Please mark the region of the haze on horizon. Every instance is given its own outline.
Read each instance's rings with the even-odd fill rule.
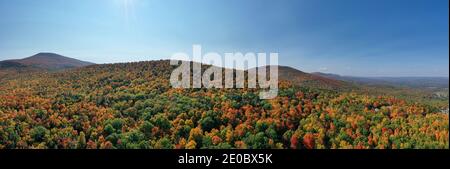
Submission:
[[[199,44],[203,46],[203,53],[210,52],[224,53],[229,52],[279,52],[279,65],[286,65],[308,72],[321,72],[355,76],[449,76],[449,21],[448,0],[344,0],[340,1],[328,0],[288,0],[275,2],[268,0],[235,0],[221,1],[195,0],[188,1],[182,0],[81,0],[75,1],[53,0],[17,0],[13,1],[0,1],[0,60],[24,58],[40,52],[51,52],[86,61],[97,63],[111,63],[137,61],[167,59],[174,53],[181,52],[192,54],[192,45]]]

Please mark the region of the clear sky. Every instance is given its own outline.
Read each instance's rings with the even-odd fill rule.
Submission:
[[[99,63],[110,63],[147,60],[165,59],[178,52],[191,53],[193,44],[201,44],[204,52],[279,52],[279,64],[291,66],[307,72],[324,72],[358,76],[448,76],[449,68],[449,0],[256,0],[78,0],[0,0],[0,60],[22,58],[41,52],[53,52],[78,59]]]

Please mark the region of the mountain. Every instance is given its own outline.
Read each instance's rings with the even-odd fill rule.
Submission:
[[[53,53],[38,53],[38,54],[22,59],[11,60],[1,61],[0,64],[0,68],[23,68],[30,67],[42,69],[47,70],[59,70],[64,69],[81,67],[86,66],[94,64],[93,63],[82,61]]]
[[[40,53],[23,59],[19,59],[0,61],[0,79],[18,74],[39,72],[44,71],[55,71],[73,68],[84,67],[84,66],[93,65],[93,63],[82,61],[53,53]]]

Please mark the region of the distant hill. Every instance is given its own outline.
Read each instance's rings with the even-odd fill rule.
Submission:
[[[341,80],[356,83],[367,85],[385,85],[392,86],[405,87],[425,89],[440,89],[449,87],[449,77],[363,77],[343,76],[335,74],[316,72],[311,74],[320,76],[337,80]]]
[[[82,67],[94,64],[93,63],[82,61],[53,53],[40,53],[23,59],[19,59],[0,61],[0,79],[5,78],[3,77],[14,75],[18,73],[30,73],[42,71],[54,71]]]
[[[43,69],[48,70],[57,70],[71,68],[81,67],[86,66],[94,64],[93,63],[82,61],[53,53],[38,53],[38,54],[22,59],[11,60],[1,61],[0,64],[0,68],[22,68],[31,67]]]

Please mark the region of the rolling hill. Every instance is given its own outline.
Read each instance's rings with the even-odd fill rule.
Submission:
[[[38,54],[22,59],[0,61],[0,78],[8,74],[29,72],[46,71],[52,71],[83,67],[85,66],[92,65],[93,63],[82,61],[57,54],[53,53],[38,53]],[[307,73],[288,66],[279,66],[279,80],[288,81],[297,86],[301,86],[318,88],[334,90],[339,89],[349,89],[355,86],[347,82],[340,79],[336,79],[314,74]],[[168,61],[151,61],[154,62],[168,62]]]

